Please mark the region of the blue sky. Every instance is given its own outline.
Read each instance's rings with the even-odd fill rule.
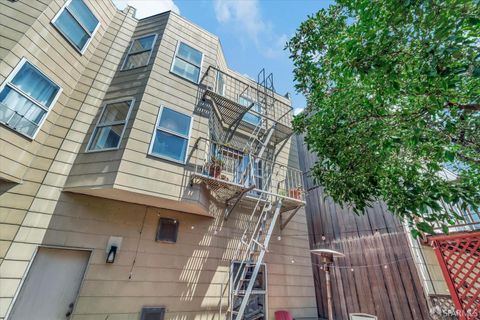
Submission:
[[[298,25],[310,15],[329,5],[333,1],[321,0],[113,0],[119,8],[123,8],[127,3],[137,8],[137,17],[140,18],[168,10],[173,10],[212,33],[219,36],[229,67],[256,80],[258,72],[264,67],[268,73],[273,72],[275,87],[278,93],[284,94],[288,92],[292,93],[293,107],[300,109],[305,106],[305,98],[295,93],[292,72],[293,66],[288,57],[288,52],[283,50],[286,41],[293,36]]]

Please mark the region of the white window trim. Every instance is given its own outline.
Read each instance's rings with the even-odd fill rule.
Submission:
[[[148,155],[165,160],[171,161],[176,163],[185,165],[188,157],[188,152],[190,145],[192,133],[193,119],[195,118],[185,113],[169,107],[161,105],[157,118],[153,132],[152,137],[149,148]],[[160,130],[184,139],[187,139],[187,146],[185,154],[185,159],[182,161],[168,157],[168,156],[158,154],[153,152],[153,146],[155,141],[157,130]],[[158,128],[162,113],[165,108],[169,109],[182,114],[190,118],[190,123],[188,137],[185,136],[171,130],[163,128],[160,129]]]
[[[268,309],[269,304],[268,299],[269,294],[268,293],[268,274],[266,262],[261,264],[264,268],[264,280],[265,290],[254,290],[253,288],[251,294],[264,294],[265,298],[265,305],[264,307],[265,311],[265,315],[264,319],[268,319]],[[233,301],[231,301],[231,290],[233,290],[233,267],[234,263],[238,263],[240,264],[243,262],[239,260],[233,260],[230,265],[229,284],[229,305],[233,305]],[[231,313],[230,319],[232,320],[234,319],[233,314],[231,311],[230,315]]]
[[[150,61],[158,36],[159,35],[155,33],[151,33],[149,34],[143,35],[136,37],[132,39],[126,55],[122,64],[121,71],[126,71],[135,69],[143,67],[149,65]],[[131,51],[133,44],[136,40],[151,36],[153,35],[155,36],[152,44],[152,48],[149,50],[150,52],[149,56],[147,60],[146,64],[132,68],[128,69],[125,69],[125,66]],[[148,50],[144,50],[143,52],[147,51]],[[139,53],[140,52],[136,52],[135,54]]]
[[[63,90],[61,86],[50,77],[41,70],[34,64],[24,57],[23,57],[17,65],[1,85],[0,88],[0,93],[9,83],[9,87],[18,93],[19,93],[28,100],[32,102],[47,112],[39,123],[35,132],[32,136],[23,133],[18,131],[11,127],[6,123],[0,122],[0,124],[29,139],[30,140],[34,140],[57,101]],[[33,67],[42,75],[58,87],[59,89],[57,93],[53,99],[48,109],[40,103],[33,98],[28,95],[14,85],[10,83],[27,61]]]
[[[262,116],[250,112],[253,108],[252,106],[252,109],[251,109],[244,114],[244,116],[249,113],[254,116],[257,117],[259,117],[259,123],[254,123],[250,121],[243,119],[243,116],[241,121],[242,121],[251,125],[256,126],[262,121],[261,118]],[[256,105],[260,107],[260,111],[255,110],[255,112],[262,113],[262,109],[261,111],[262,106],[254,101],[250,98],[245,96],[240,95],[239,98],[239,100],[242,98],[249,101],[250,103],[254,103],[254,107]],[[249,106],[244,106],[247,107]],[[240,105],[240,101],[239,102]]]
[[[102,105],[102,110],[92,131],[87,145],[84,153],[91,153],[116,150],[120,148],[122,141],[133,107],[135,103],[135,97],[123,97],[121,98],[105,101]],[[113,122],[108,125],[103,126],[111,126],[120,124],[124,123],[124,127],[120,136],[118,147],[112,148],[90,150],[96,130],[99,126],[100,121],[105,111],[107,105],[116,103],[121,102],[126,102],[130,100],[129,109],[126,116],[125,121],[121,121]]]
[[[217,74],[215,84],[215,89],[216,93],[221,95],[221,96],[225,97],[226,85],[226,81],[224,75],[226,74],[218,69],[217,70]],[[220,78],[222,78],[223,84],[221,88],[221,92],[217,92],[219,91],[218,88],[220,82]]]
[[[191,44],[184,41],[177,40],[177,43],[174,55],[172,61],[170,69],[170,73],[171,73],[191,83],[193,83],[197,85],[199,84],[202,77],[203,64],[205,55],[203,52]],[[175,60],[176,60],[179,48],[182,43],[198,51],[202,54],[202,57],[199,68],[199,74],[198,78],[196,82],[189,79],[173,71]],[[190,62],[186,61],[181,58],[179,59],[187,63],[196,66]]]
[[[96,18],[98,22],[96,27],[91,34],[88,31],[76,17],[72,14],[74,18],[79,24],[90,36],[89,38],[82,49],[79,49],[73,41],[69,39],[69,38],[61,29],[57,27],[55,23],[58,19],[59,17],[70,3],[73,0],[67,0],[66,2],[60,9],[51,21],[51,23],[54,27],[69,43],[72,47],[82,55],[84,54],[90,43],[94,37],[97,31],[101,25],[101,23],[97,16],[94,13],[94,12],[86,2],[85,0],[82,0],[87,7],[95,17]]]

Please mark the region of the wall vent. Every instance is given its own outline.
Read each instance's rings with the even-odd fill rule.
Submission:
[[[179,224],[178,220],[169,218],[160,218],[157,230],[156,237],[156,241],[160,241],[165,242],[174,243],[178,240],[177,239]]]
[[[141,315],[140,320],[164,320],[165,308],[163,307],[143,307],[141,313]]]

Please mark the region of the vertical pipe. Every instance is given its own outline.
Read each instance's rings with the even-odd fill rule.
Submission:
[[[324,266],[326,278],[327,298],[328,318],[328,320],[334,320],[333,315],[332,296],[331,288],[330,273],[329,264],[325,264]]]

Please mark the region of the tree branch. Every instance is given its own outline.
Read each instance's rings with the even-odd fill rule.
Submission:
[[[456,107],[463,110],[476,111],[480,111],[480,104],[462,104],[450,102],[448,102],[447,105],[451,107]]]

